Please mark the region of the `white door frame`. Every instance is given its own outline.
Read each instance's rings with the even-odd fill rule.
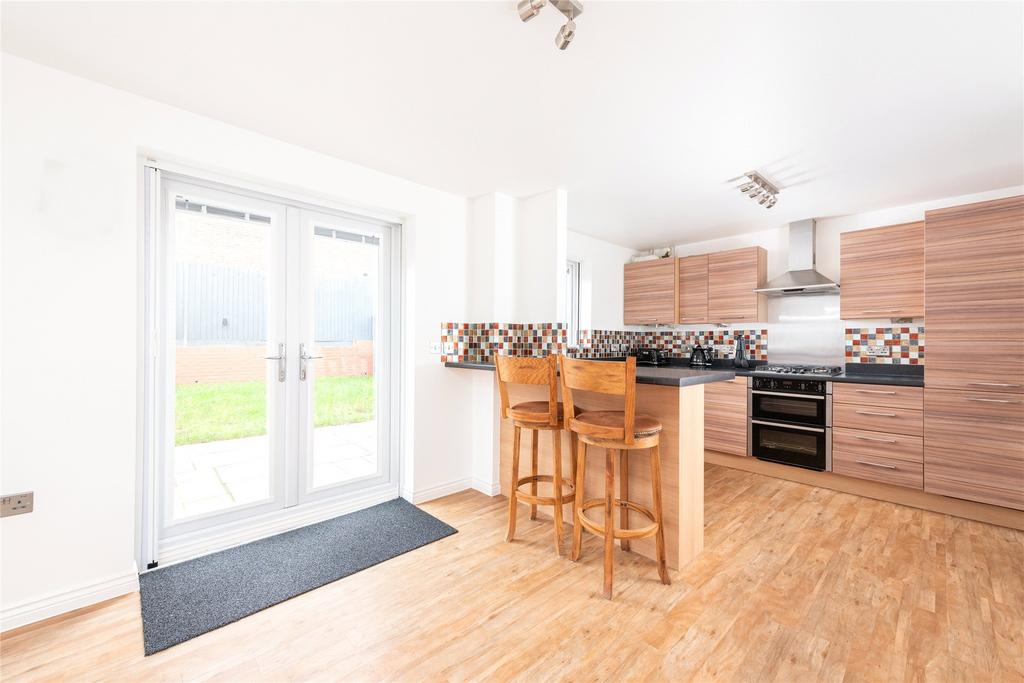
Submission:
[[[311,203],[299,198],[248,189],[242,184],[235,185],[177,173],[147,159],[142,168],[144,183],[143,237],[141,250],[143,290],[142,313],[141,391],[143,400],[138,433],[140,445],[137,554],[140,571],[153,566],[157,558],[164,565],[302,526],[399,497],[401,433],[401,290],[402,275],[401,223]],[[386,386],[387,406],[378,405],[378,419],[384,417],[389,428],[380,447],[388,450],[382,476],[358,486],[341,486],[307,496],[304,485],[295,489],[286,482],[298,482],[298,471],[279,472],[273,487],[281,486],[285,508],[260,511],[246,507],[243,518],[218,525],[215,530],[184,528],[172,538],[160,539],[158,454],[167,437],[158,426],[168,411],[166,386],[162,386],[171,356],[162,345],[167,343],[166,319],[161,320],[160,282],[166,276],[167,232],[161,223],[163,184],[176,182],[231,193],[254,201],[285,205],[291,217],[304,210],[344,221],[357,221],[387,232],[388,279],[381,283],[381,296],[388,295],[388,319],[381,324],[380,353],[374,366],[387,374],[377,380]],[[297,343],[293,343],[300,331],[299,320],[287,320],[288,373],[298,373]],[[291,249],[280,256],[288,259],[287,273],[301,273],[300,255]],[[298,396],[282,396],[283,410],[299,411]],[[288,448],[297,448],[298,441],[291,434],[279,435]],[[273,336],[268,328],[268,347]],[[298,281],[285,286],[298,287]],[[285,462],[296,462],[287,456]]]

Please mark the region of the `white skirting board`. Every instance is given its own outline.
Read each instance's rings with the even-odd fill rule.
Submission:
[[[0,613],[0,630],[6,631],[126,594],[138,591],[138,575],[136,571],[111,578],[12,606],[5,606]]]
[[[414,504],[426,502],[472,488],[472,479],[466,478],[416,491],[404,491],[402,497]]]

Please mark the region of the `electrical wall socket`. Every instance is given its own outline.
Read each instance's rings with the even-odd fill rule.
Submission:
[[[868,345],[866,348],[866,355],[876,357],[890,357],[890,347],[883,345]]]
[[[434,354],[441,354],[441,342],[432,342],[430,345],[430,352]]]
[[[34,497],[34,492],[26,492],[22,493],[0,496],[0,517],[6,517],[16,515],[29,513],[33,511]]]

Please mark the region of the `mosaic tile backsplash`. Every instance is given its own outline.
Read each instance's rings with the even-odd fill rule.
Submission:
[[[451,343],[452,353],[442,353],[441,362],[451,362],[491,363],[494,351],[513,356],[543,356],[564,351],[567,346],[567,330],[562,323],[508,323],[488,322],[484,323],[443,323],[441,327],[442,350],[446,351]]]
[[[566,327],[562,324],[542,323],[518,324],[489,322],[485,323],[443,323],[441,327],[442,350],[447,350],[451,344],[451,353],[442,353],[441,362],[491,362],[494,351],[515,356],[540,356],[569,350]],[[754,330],[720,330],[698,331],[669,330],[647,331],[582,330],[576,350],[581,355],[593,357],[622,356],[630,349],[653,348],[668,350],[673,357],[688,357],[691,348],[698,343],[705,347],[709,342],[718,348],[718,357],[732,358],[737,339],[744,338],[747,357],[756,360],[768,360],[768,330]]]
[[[925,333],[924,326],[906,326],[869,328],[845,328],[845,357],[847,363],[867,363],[923,365],[925,353]]]

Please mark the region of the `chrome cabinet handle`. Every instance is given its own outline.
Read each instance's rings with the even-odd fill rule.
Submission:
[[[967,400],[971,401],[980,402],[996,403],[1009,404],[1017,404],[1022,402],[1018,400],[1000,399],[994,399],[974,397],[967,397]]]
[[[269,356],[263,357],[267,360],[274,360],[278,362],[278,381],[283,383],[286,379],[286,369],[287,365],[286,360],[285,344],[279,342],[278,347],[278,354],[275,356]]]
[[[902,309],[894,308],[896,309],[865,309],[861,312],[866,313],[889,313],[898,312]]]
[[[769,427],[773,427],[779,429],[791,429],[795,430],[819,433],[824,433],[826,428],[816,428],[784,424],[775,423],[751,419],[751,423]]]
[[[897,443],[897,440],[874,437],[871,437],[859,435],[854,435],[856,438],[861,440],[878,442],[894,444]]]
[[[300,366],[299,377],[300,381],[305,381],[307,378],[307,362],[311,360],[321,359],[324,357],[320,355],[309,355],[306,351],[306,346],[304,343],[300,345],[300,351],[299,355],[300,361]]]
[[[859,393],[875,394],[886,395],[896,395],[896,391],[869,390],[858,389],[856,391]]]
[[[1017,384],[1004,383],[988,382],[971,382],[967,384],[970,386],[978,386],[1001,387],[1005,388],[1018,387],[1022,385]]]
[[[897,417],[897,414],[891,413],[884,413],[869,411],[856,411],[857,414],[863,415],[876,416],[893,417]]]
[[[896,466],[878,463],[871,462],[867,461],[857,460],[856,462],[859,464],[875,467],[888,469],[892,470],[896,470],[897,468]]]
[[[757,390],[751,390],[752,395],[753,394],[773,396],[794,398],[805,399],[820,400],[824,401],[827,397],[818,395],[799,394]]]

